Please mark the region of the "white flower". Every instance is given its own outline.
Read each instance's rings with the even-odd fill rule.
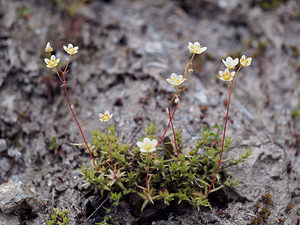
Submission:
[[[52,68],[57,66],[60,60],[58,57],[57,60],[55,55],[52,55],[50,59],[46,58],[44,60],[47,65],[48,68]]]
[[[189,42],[188,46],[187,46],[191,54],[192,53],[196,54],[200,54],[208,49],[206,48],[208,47],[202,47],[201,49],[200,44],[199,42],[194,42],[194,44],[191,42]]]
[[[243,54],[240,60],[240,64],[245,67],[251,65],[252,59],[253,58],[249,57],[248,58],[244,55]]]
[[[108,112],[110,111],[105,111],[105,113],[104,114],[100,113],[99,116],[99,120],[103,122],[107,122],[111,119],[113,115]]]
[[[78,51],[78,46],[75,47],[74,48],[72,44],[68,44],[68,47],[64,46],[63,47],[66,52],[71,55],[76,54]]]
[[[172,86],[176,87],[184,82],[185,80],[182,75],[178,75],[175,73],[173,73],[169,76],[171,77],[166,79]]]
[[[141,152],[143,153],[147,153],[152,152],[156,150],[156,147],[158,143],[158,141],[154,139],[155,140],[151,140],[148,138],[144,138],[143,142],[137,142],[137,146],[139,147]]]
[[[47,42],[46,49],[45,47],[45,52],[49,52],[50,53],[54,50],[50,44],[50,42]]]
[[[222,60],[225,66],[229,69],[234,69],[237,64],[238,64],[239,60],[240,59],[236,58],[234,60],[230,57],[229,56],[226,58],[226,62],[223,58]]]
[[[233,78],[235,74],[235,73],[233,70],[231,73],[227,67],[224,71],[219,71],[220,79],[226,81],[231,81]]]

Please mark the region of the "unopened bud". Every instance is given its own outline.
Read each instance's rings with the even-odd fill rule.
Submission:
[[[167,107],[166,109],[166,113],[169,114],[169,111]]]
[[[194,71],[191,67],[188,71],[189,73],[193,73]]]
[[[175,102],[177,104],[178,104],[180,100],[178,99],[180,98],[176,97]]]
[[[154,160],[154,165],[159,165],[160,163],[160,161],[158,160]]]

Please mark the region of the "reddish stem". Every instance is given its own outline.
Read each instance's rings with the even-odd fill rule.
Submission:
[[[83,138],[86,146],[88,148],[91,159],[94,161],[94,159],[91,151],[88,145],[85,137],[82,130],[80,125],[73,110],[68,97],[67,88],[66,83],[64,86],[66,96],[70,111],[71,111],[74,118],[78,127]]]
[[[70,103],[68,95],[66,82],[65,77],[65,75],[66,67],[65,70],[63,73],[63,79],[65,80],[61,80],[61,76],[59,74],[57,70],[56,71],[56,72],[58,76],[62,82],[64,87],[66,97],[69,108],[73,116],[80,131],[82,137],[83,137],[85,144],[88,149],[90,156],[92,160],[92,162],[96,170],[98,170],[98,168],[95,163],[92,153],[89,147],[87,142],[80,125],[74,112]],[[67,65],[68,67],[68,64]]]
[[[208,191],[206,195],[207,196],[209,195],[210,191],[215,180],[220,166],[221,165],[223,149],[224,147],[225,138],[225,134],[226,130],[228,117],[229,111],[230,106],[231,96],[233,92],[234,87],[236,79],[237,76],[242,66],[239,66],[239,67],[232,82],[231,90],[229,83],[227,83],[228,93],[228,98],[227,109],[225,122],[223,135],[221,151],[218,166],[213,179],[211,183]]]
[[[173,125],[172,119],[169,108],[168,111],[168,113],[170,121],[173,134],[174,138],[174,143],[177,156],[177,161],[179,161],[179,154],[176,141],[176,136],[175,131]],[[177,105],[176,106],[177,108]]]
[[[172,121],[176,111],[178,107],[178,103],[176,103],[176,106],[171,117],[170,116],[170,109],[172,102],[176,96],[176,94],[175,94],[170,102],[168,107],[169,121],[167,126],[163,134],[163,135],[159,141],[156,147],[158,147],[165,136],[168,129],[170,125],[171,124],[174,136],[174,140],[176,149],[177,156],[179,156],[176,143],[176,136],[174,132],[173,123]],[[189,68],[192,64],[192,62],[195,56],[195,54],[193,54],[189,62],[186,66],[183,76],[185,79],[188,70]],[[183,91],[183,87],[181,83],[177,97],[179,101],[180,100],[180,96],[182,91]]]
[[[217,169],[214,175],[213,179],[211,183],[208,191],[206,195],[207,196],[208,196],[216,178],[219,168],[221,164],[223,151],[224,147],[225,140],[225,136],[227,124],[229,111],[230,106],[231,96],[233,88],[233,85],[231,90],[230,92],[230,88],[228,84],[228,98],[227,109],[224,128],[223,134],[222,145],[221,150],[220,157]]]
[[[116,176],[116,175],[113,163],[112,156],[112,151],[110,143],[110,141],[108,133],[108,124],[106,121],[106,130],[107,138],[109,149],[110,158],[111,162],[111,166],[114,174],[114,179],[118,178]]]
[[[177,102],[171,118],[169,118],[169,121],[166,129],[165,130],[163,135],[159,141],[157,145],[157,147],[158,147],[165,136],[168,129],[172,120],[173,120],[173,118],[178,107],[178,106]],[[168,109],[169,113],[170,111],[170,104],[171,104],[170,102]]]

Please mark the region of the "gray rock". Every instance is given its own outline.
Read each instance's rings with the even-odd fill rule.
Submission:
[[[20,225],[21,223],[19,221],[18,216],[17,216],[13,214],[4,214],[0,212],[0,225]]]
[[[65,191],[69,186],[68,182],[64,182],[66,183],[63,183],[56,185],[55,190],[60,193],[61,192]]]
[[[208,103],[207,94],[206,96],[205,90],[201,90],[203,91],[200,91],[194,94],[194,97],[198,100],[200,104],[207,105]]]
[[[2,172],[2,171],[6,173],[7,172],[10,170],[10,160],[8,158],[4,157],[1,159],[0,160],[0,164],[1,174]]]
[[[8,154],[9,156],[14,158],[19,159],[22,157],[22,154],[20,150],[14,147],[8,149]]]
[[[18,213],[19,209],[27,208],[31,208],[33,211],[37,211],[42,210],[43,206],[42,202],[36,199],[31,191],[28,186],[19,181],[20,182],[13,182],[9,181],[11,182],[4,183],[0,185],[0,208],[3,213],[7,214],[12,212],[17,213]]]
[[[7,148],[7,143],[5,139],[0,139],[0,152],[2,152],[6,150]]]

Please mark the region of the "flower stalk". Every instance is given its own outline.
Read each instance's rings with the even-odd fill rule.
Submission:
[[[233,59],[228,56],[225,61],[223,58],[222,61],[227,68],[223,71],[219,71],[220,79],[224,81],[227,81],[228,97],[227,108],[224,127],[220,156],[220,157],[217,168],[212,181],[210,185],[207,193],[206,196],[208,196],[214,183],[220,167],[222,160],[223,151],[225,142],[227,124],[232,94],[234,89],[236,79],[239,72],[242,67],[245,67],[250,65],[252,61],[251,57],[247,58],[244,54],[239,61],[239,58]],[[231,70],[235,68],[240,60],[240,66],[238,67],[237,72],[231,71]]]
[[[147,155],[148,161],[147,168],[146,183],[146,190],[148,198],[149,198],[149,185],[151,177],[150,179],[149,177],[149,173],[151,158],[151,156],[148,152]]]
[[[87,142],[83,132],[75,114],[71,105],[68,95],[67,87],[66,82],[65,75],[67,68],[69,64],[68,62],[66,67],[64,71],[62,71],[62,74],[63,78],[61,78],[61,77],[58,70],[56,68],[56,74],[57,74],[59,78],[62,83],[62,85],[64,88],[64,90],[68,105],[70,110],[77,125],[81,135],[84,141],[85,145],[87,148],[89,152],[90,158],[91,156],[92,163],[96,170],[98,170],[98,168],[96,164],[90,148]]]
[[[112,155],[112,151],[111,147],[110,142],[108,131],[109,130],[108,126],[108,122],[106,122],[106,130],[107,140],[109,148],[109,151],[111,163],[111,167],[113,171],[114,177],[115,180],[117,178],[115,170],[113,163]]]
[[[164,138],[171,124],[171,126],[174,138],[174,143],[177,156],[177,160],[179,161],[179,154],[177,146],[177,142],[175,132],[173,125],[173,118],[178,108],[178,104],[180,100],[180,96],[182,91],[184,90],[183,87],[183,81],[182,83],[181,83],[175,88],[175,92],[170,102],[169,101],[168,109],[169,121],[165,130],[162,136],[158,142],[157,147],[158,147]],[[201,53],[206,50],[206,49],[204,46],[205,49],[202,48],[201,52],[199,50],[200,53],[194,52],[190,50],[193,54],[190,60],[186,66],[182,79],[185,80],[186,80],[187,73],[189,69],[192,65],[193,60],[196,54],[200,54]],[[175,100],[175,104],[176,104],[173,112],[171,116],[171,106],[174,100]],[[179,85],[179,89],[178,91],[178,87]],[[200,48],[200,43],[199,46]]]
[[[65,76],[72,55],[77,53],[78,51],[78,47],[73,47],[73,45],[69,43],[69,47],[67,52],[70,56],[68,60],[64,70],[62,71],[58,66],[59,61],[60,63],[60,59],[55,57],[55,55],[51,55],[52,54],[50,53],[54,50],[52,47],[49,42],[48,42],[45,49],[45,52],[48,52],[51,56],[50,55],[50,59],[45,58],[44,60],[48,68],[55,68],[56,73],[64,88],[64,90],[68,105],[74,119],[77,125],[81,135],[88,150],[92,161],[92,163],[95,169],[98,170],[98,168],[96,164],[90,148],[85,137],[83,132],[71,105],[68,95],[68,92],[66,82],[66,76]]]
[[[149,189],[151,177],[149,174],[150,166],[150,164],[152,156],[150,153],[156,151],[157,141],[158,140],[151,140],[148,138],[144,138],[142,142],[137,142],[137,145],[140,149],[141,153],[145,153],[147,154],[148,164],[147,162],[147,167],[146,172],[147,170],[146,181],[146,188],[141,188],[146,191],[148,200],[152,201],[150,194],[150,187]]]
[[[108,122],[112,117],[113,115],[108,112],[110,111],[105,111],[105,113],[104,114],[100,113],[99,116],[99,120],[104,123],[105,123],[106,127],[106,131],[107,141],[109,149],[109,153],[110,157],[111,165],[110,165],[112,169],[114,175],[114,179],[118,178],[117,177],[113,163],[112,154],[112,149],[110,143],[109,135],[108,133],[109,131]]]

